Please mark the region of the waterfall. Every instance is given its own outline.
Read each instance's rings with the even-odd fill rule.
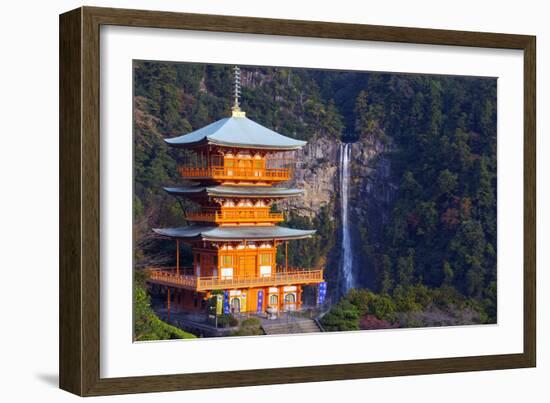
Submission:
[[[342,143],[340,147],[340,183],[341,205],[342,240],[341,251],[342,249],[340,271],[343,276],[342,288],[345,295],[355,284],[353,270],[353,258],[349,220],[349,193],[350,167],[351,143]]]

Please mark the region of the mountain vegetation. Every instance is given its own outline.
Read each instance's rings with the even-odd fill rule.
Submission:
[[[394,189],[388,208],[389,222],[378,232],[367,227],[360,233],[359,248],[369,258],[369,267],[359,267],[373,277],[371,291],[354,291],[338,302],[324,320],[326,329],[341,330],[360,328],[361,323],[396,326],[473,323],[494,323],[496,319],[496,242],[497,232],[496,209],[496,79],[471,77],[336,71],[259,67],[242,67],[242,106],[249,118],[288,136],[310,141],[320,137],[341,141],[363,142],[381,150],[379,157],[388,160],[391,168],[390,181]],[[150,234],[150,227],[185,225],[182,210],[194,207],[165,194],[161,187],[180,183],[176,167],[184,152],[169,149],[162,139],[190,132],[228,115],[231,104],[232,66],[136,61],[134,65],[134,202],[135,260],[137,268],[151,265],[174,264],[173,245]],[[286,225],[319,230],[313,239],[289,243],[289,264],[310,267],[329,262],[328,256],[337,249],[338,221],[326,219],[335,211],[327,206],[312,219],[291,213]],[[191,256],[188,250],[183,256],[183,263],[190,263]]]
[[[195,338],[196,336],[190,333],[186,332],[159,319],[151,307],[150,298],[145,289],[143,272],[137,272],[134,281],[134,341],[141,341],[162,340],[171,339],[184,339]]]

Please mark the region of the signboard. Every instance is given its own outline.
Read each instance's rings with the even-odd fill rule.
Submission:
[[[257,313],[261,314],[263,310],[263,298],[264,294],[262,290],[260,290],[258,291],[257,302]]]
[[[324,303],[326,298],[327,288],[327,284],[326,282],[323,282],[319,283],[317,299],[317,304],[320,305]]]

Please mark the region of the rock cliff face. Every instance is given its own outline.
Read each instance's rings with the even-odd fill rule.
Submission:
[[[384,146],[375,142],[361,141],[353,144],[351,154],[351,176],[349,202],[350,214],[349,218],[354,252],[353,263],[357,285],[374,287],[377,274],[373,270],[367,245],[373,245],[382,237],[384,226],[389,220],[389,209],[394,188],[390,180],[390,167],[389,160],[383,156]],[[284,185],[304,189],[305,195],[279,203],[283,210],[314,220],[318,216],[322,207],[327,207],[328,217],[336,223],[334,237],[336,241],[326,260],[328,273],[333,281],[340,281],[339,271],[342,233],[341,227],[340,157],[342,142],[332,138],[320,137],[311,141],[301,150],[294,153],[293,157],[296,161],[296,172],[293,180]]]
[[[357,280],[359,285],[374,288],[378,274],[372,261],[372,251],[382,239],[385,227],[388,224],[391,210],[391,203],[396,187],[390,179],[391,168],[389,159],[384,156],[385,147],[381,143],[366,141],[361,141],[353,144],[352,149],[352,182],[350,200],[351,207],[350,218],[353,231],[352,236],[356,252],[354,256]]]
[[[318,215],[320,210],[324,206],[333,209],[338,196],[338,190],[339,150],[340,142],[336,140],[322,137],[309,142],[303,149],[295,152],[290,157],[296,160],[296,168],[293,180],[284,185],[305,190],[303,196],[287,200],[281,203],[281,207],[287,211],[312,219]]]

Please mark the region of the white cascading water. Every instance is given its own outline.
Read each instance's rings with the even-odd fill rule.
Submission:
[[[341,203],[342,240],[342,252],[341,265],[340,269],[343,276],[343,291],[345,295],[355,284],[352,267],[353,265],[353,258],[349,220],[349,195],[350,167],[351,143],[342,143],[340,147],[340,181]]]

